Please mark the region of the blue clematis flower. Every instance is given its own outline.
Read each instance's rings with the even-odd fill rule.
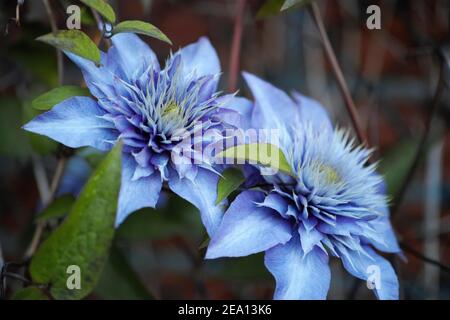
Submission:
[[[100,67],[89,61],[69,53],[65,54],[80,67],[89,90],[96,99],[88,97],[73,97],[57,105],[51,110],[42,114],[24,126],[26,130],[47,136],[73,148],[88,146],[105,151],[110,150],[119,139],[123,141],[122,178],[116,224],[120,224],[130,213],[144,207],[155,207],[164,183],[173,191],[199,208],[207,232],[212,233],[220,221],[223,207],[214,205],[218,175],[208,159],[202,159],[194,143],[206,144],[219,137],[222,130],[231,126],[235,112],[226,108],[228,103],[233,103],[234,95],[220,96],[217,90],[220,72],[220,63],[215,50],[207,39],[203,38],[170,56],[164,69],[161,69],[155,54],[140,38],[133,34],[118,34],[112,37],[112,46],[107,53],[102,53]],[[203,139],[199,142],[185,137],[212,131],[219,133]],[[181,151],[191,149],[191,154]]]
[[[296,93],[291,98],[282,91],[250,74],[243,74],[255,98],[254,105],[248,101],[242,113],[246,115],[249,128],[280,128],[279,147],[285,154],[294,174],[288,175],[281,172],[274,175],[264,175],[265,185],[242,192],[229,207],[217,231],[212,237],[205,258],[238,257],[265,251],[265,265],[276,280],[275,299],[326,299],[330,284],[329,256],[339,257],[347,271],[354,276],[367,281],[369,287],[374,290],[379,299],[398,299],[398,278],[389,262],[377,254],[376,250],[392,253],[401,252],[390,223],[383,179],[375,172],[376,166],[367,164],[370,151],[361,146],[355,147],[353,142],[345,131],[334,129],[325,110],[318,102]]]

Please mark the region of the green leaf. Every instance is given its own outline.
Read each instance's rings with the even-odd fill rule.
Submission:
[[[295,6],[304,6],[309,4],[314,0],[285,0],[284,4],[282,5],[281,10],[282,11],[289,9]]]
[[[106,19],[113,24],[116,20],[116,16],[114,11],[112,8],[106,1],[102,0],[79,0],[83,3],[96,11]]]
[[[115,26],[113,30],[113,34],[122,33],[135,33],[149,36],[160,40],[172,45],[172,43],[168,37],[165,34],[152,24],[137,20],[132,20],[126,21],[121,22]]]
[[[207,248],[209,244],[211,239],[207,236],[201,243],[198,248],[198,250],[201,250]]]
[[[32,101],[32,107],[38,110],[46,111],[50,109],[57,104],[71,97],[78,96],[90,96],[90,93],[88,89],[75,86],[63,86],[61,87],[55,88],[41,95]]]
[[[279,170],[293,176],[294,174],[283,152],[275,145],[264,143],[258,144],[254,143],[252,144],[244,144],[229,148],[219,153],[216,157],[221,158],[233,159],[239,163],[245,161],[249,162],[252,164],[257,164],[271,168],[275,170]]]
[[[122,251],[117,246],[113,246],[107,263],[106,264],[99,282],[94,292],[103,299],[112,300],[146,300],[153,299],[152,295],[146,289],[139,277],[128,262]]]
[[[285,0],[267,0],[264,4],[259,10],[257,14],[258,19],[259,18],[264,18],[279,13],[283,5],[284,1]]]
[[[19,290],[13,295],[11,299],[14,300],[49,300],[48,296],[44,294],[44,292],[38,288],[30,286],[30,287],[23,288]]]
[[[74,54],[84,58],[92,61],[98,65],[100,64],[100,52],[98,48],[95,44],[86,34],[81,31],[77,30],[62,30],[55,33],[51,33],[37,38],[37,40],[51,45],[61,50],[68,51]]]
[[[37,218],[38,221],[46,221],[48,220],[60,218],[65,216],[70,210],[75,200],[71,195],[65,195],[53,201]]]
[[[418,142],[414,140],[409,140],[399,144],[392,148],[392,150],[387,153],[380,162],[380,172],[384,175],[387,186],[387,194],[391,196],[395,196],[403,183],[415,157],[418,145]]]
[[[217,205],[221,202],[240,186],[245,180],[245,178],[241,170],[234,168],[227,168],[222,174],[218,182],[217,190],[217,194],[216,205]]]
[[[114,228],[117,206],[117,199],[120,185],[121,169],[121,144],[117,144],[107,156],[90,178],[65,221],[54,231],[40,247],[31,260],[30,273],[32,278],[35,283],[50,285],[50,293],[56,299],[81,299],[90,293],[96,285],[108,256],[114,233]],[[68,289],[66,284],[69,276],[67,268],[73,265],[79,266],[81,273],[81,289]]]

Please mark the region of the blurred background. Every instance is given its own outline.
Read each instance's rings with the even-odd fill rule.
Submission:
[[[374,160],[380,161],[380,170],[386,177],[392,204],[392,221],[405,251],[406,261],[391,257],[399,275],[402,299],[450,299],[450,234],[450,151],[448,126],[450,119],[449,91],[450,79],[450,0],[387,0],[383,1],[341,0],[316,0],[329,37],[348,84],[370,144],[375,149]],[[218,52],[223,72],[221,87],[224,93],[234,88],[233,72],[244,70],[254,73],[287,91],[295,89],[322,102],[340,127],[352,127],[338,84],[324,51],[318,30],[307,8],[295,8],[279,14],[279,0],[110,0],[120,20],[138,19],[150,22],[162,30],[173,42],[173,47],[145,37],[163,63],[169,53],[204,36],[208,36]],[[30,106],[33,99],[58,85],[57,59],[54,48],[35,41],[36,37],[50,32],[50,24],[42,0],[28,0],[19,8],[20,26],[15,21],[17,0],[1,0],[0,9],[0,261],[20,261],[33,234],[37,216],[42,210],[41,199],[46,198],[46,187],[57,166],[57,159],[63,155],[69,158],[57,196],[69,204],[102,156],[91,150],[66,150],[48,139],[23,132],[20,127],[39,112]],[[88,299],[271,299],[275,281],[264,267],[262,254],[244,258],[203,261],[204,250],[202,244],[206,236],[195,208],[180,199],[167,195],[162,199],[159,210],[142,210],[132,215],[118,230],[110,258],[97,288]],[[356,281],[343,270],[338,260],[333,260],[330,299],[373,299],[372,294],[361,281]],[[65,29],[66,7],[71,4],[83,5],[76,1],[50,0],[58,28]],[[101,38],[90,10],[82,8],[82,29],[98,42]],[[366,25],[368,5],[377,4],[381,9],[381,30],[369,30]],[[64,77],[62,83],[78,85],[82,82],[81,73],[64,57]],[[234,63],[230,63],[235,26],[242,31],[241,48]],[[8,279],[6,297],[22,285],[20,280]],[[239,75],[236,85],[242,95],[251,97]],[[47,232],[62,219],[56,217],[49,224]]]

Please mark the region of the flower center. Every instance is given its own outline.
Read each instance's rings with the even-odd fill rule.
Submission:
[[[162,119],[166,120],[167,121],[182,119],[183,111],[181,107],[174,101],[172,99],[165,107],[162,113]]]
[[[318,169],[320,176],[324,178],[327,183],[332,184],[336,184],[340,182],[341,178],[336,170],[330,166],[329,166],[322,163],[318,165]]]

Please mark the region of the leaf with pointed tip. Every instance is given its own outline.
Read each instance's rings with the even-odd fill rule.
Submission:
[[[222,158],[233,159],[239,161],[246,161],[252,164],[257,164],[278,171],[278,170],[293,176],[294,174],[283,152],[275,145],[264,143],[253,143],[251,144],[244,144],[229,148],[221,152],[217,156],[217,158]]]
[[[51,45],[61,50],[70,52],[74,54],[84,58],[92,61],[98,65],[100,64],[100,52],[98,48],[95,44],[86,34],[81,31],[77,30],[60,30],[55,33],[51,33],[37,38],[37,40]]]
[[[284,1],[285,0],[267,0],[258,11],[257,14],[257,18],[263,18],[271,16],[279,13],[283,5]]]
[[[54,200],[37,218],[38,221],[47,221],[53,219],[61,218],[65,216],[70,210],[75,200],[71,195],[66,195],[61,197]]]
[[[131,20],[129,21],[123,21],[116,25],[113,29],[113,34],[122,33],[135,33],[149,36],[160,40],[172,45],[172,43],[168,37],[160,30],[152,24],[137,20]]]
[[[66,219],[42,244],[38,249],[31,261],[29,270],[34,283],[50,285],[50,294],[56,299],[81,299],[90,293],[95,287],[99,279],[108,256],[113,237],[121,175],[121,144],[119,143],[109,153],[90,178]],[[70,290],[67,286],[68,277],[72,274],[67,274],[68,266],[77,265],[80,269],[80,279],[81,288],[76,290]]]
[[[50,110],[54,106],[59,103],[71,97],[78,96],[90,96],[90,93],[88,89],[75,86],[62,86],[53,89],[41,95],[32,101],[32,107],[35,109],[45,111]]]
[[[217,188],[217,192],[216,205],[217,205],[221,202],[240,186],[245,180],[245,178],[241,170],[232,167],[226,169],[222,174],[218,182]]]
[[[113,9],[106,1],[102,0],[79,0],[83,3],[99,13],[101,15],[110,22],[113,23],[116,21],[116,17],[115,13]]]

